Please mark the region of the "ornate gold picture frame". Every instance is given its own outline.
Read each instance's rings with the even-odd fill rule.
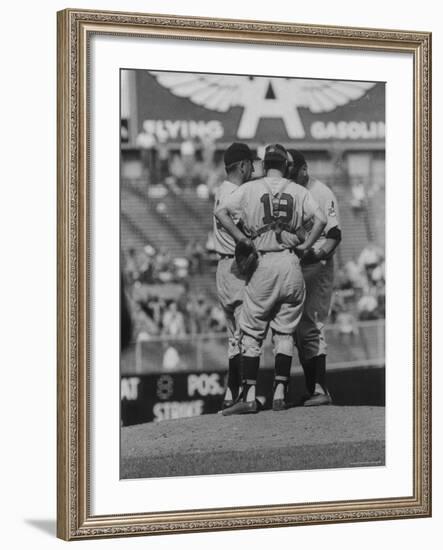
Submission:
[[[57,524],[59,537],[66,540],[137,535],[147,535],[392,519],[428,517],[431,513],[431,33],[423,32],[318,26],[287,23],[225,20],[161,15],[107,12],[70,9],[58,12],[58,164],[57,168],[58,218],[58,470],[57,474],[58,496]],[[412,357],[412,467],[410,473],[412,493],[404,496],[274,504],[258,502],[251,506],[231,506],[178,510],[157,509],[154,502],[150,512],[141,509],[134,513],[94,514],[92,510],[90,442],[93,437],[91,415],[91,325],[95,322],[91,310],[91,286],[90,277],[92,217],[94,213],[90,196],[91,171],[90,158],[91,136],[90,89],[91,83],[90,48],[92,38],[96,35],[132,39],[178,39],[209,43],[244,44],[275,47],[284,46],[360,52],[401,53],[411,55],[413,65],[413,193],[413,233],[405,237],[405,244],[412,252],[412,264],[413,293],[407,298],[412,304],[413,331],[409,335]]]

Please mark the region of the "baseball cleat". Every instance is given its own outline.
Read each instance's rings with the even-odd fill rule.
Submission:
[[[281,411],[286,410],[287,406],[286,401],[283,399],[274,399],[272,405],[272,410],[275,411]]]
[[[312,406],[319,406],[328,405],[332,404],[332,399],[329,393],[324,394],[322,393],[318,393],[316,392],[307,399],[304,402],[303,406],[307,407]]]
[[[230,407],[222,410],[222,415],[227,416],[231,415],[250,414],[257,413],[259,408],[256,400],[252,401],[239,401],[235,403]]]
[[[234,400],[223,400],[222,406],[220,410],[219,409],[218,414],[222,414],[225,409],[229,408],[234,405],[236,401]]]

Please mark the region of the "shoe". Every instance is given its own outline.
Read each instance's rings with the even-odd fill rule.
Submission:
[[[283,384],[283,397],[273,398],[272,405],[272,411],[284,411],[287,407],[287,400],[289,388],[289,379],[282,380],[274,380],[273,390],[274,396],[276,391],[278,384]]]
[[[222,410],[222,415],[227,416],[232,415],[249,414],[253,414],[258,412],[259,408],[256,400],[252,401],[239,401],[233,404],[232,406]]]
[[[312,406],[319,406],[328,405],[332,404],[332,399],[329,393],[325,394],[316,392],[309,397],[309,398],[304,401],[303,406],[307,407]]]
[[[287,406],[286,401],[283,399],[274,399],[272,405],[272,410],[275,411],[281,411],[286,410]]]
[[[224,410],[232,406],[235,402],[234,400],[223,400],[220,410],[218,410],[217,414],[222,414]]]

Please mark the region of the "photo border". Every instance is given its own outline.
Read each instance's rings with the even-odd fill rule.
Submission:
[[[57,514],[57,535],[66,540],[101,537],[194,532],[421,517],[431,516],[431,173],[431,33],[421,32],[307,25],[254,21],[68,9],[58,13],[57,106],[58,157],[57,170],[57,250],[58,257],[57,324],[57,421],[58,425]],[[413,55],[414,71],[413,266],[413,401],[414,434],[413,439],[413,493],[412,497],[245,507],[97,516],[90,513],[89,446],[89,303],[89,224],[90,207],[89,196],[88,47],[93,34],[273,45],[285,45],[408,53]]]

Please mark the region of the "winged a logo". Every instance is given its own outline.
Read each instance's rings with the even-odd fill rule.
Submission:
[[[300,108],[307,108],[313,113],[329,112],[354,100],[361,98],[376,83],[347,81],[282,78],[183,73],[149,71],[156,79],[160,85],[169,89],[174,95],[188,99],[194,103],[214,111],[225,112],[236,106],[244,107],[238,130],[238,139],[253,139],[256,133],[261,118],[282,118],[290,139],[299,139],[305,137],[305,131],[298,110]]]

